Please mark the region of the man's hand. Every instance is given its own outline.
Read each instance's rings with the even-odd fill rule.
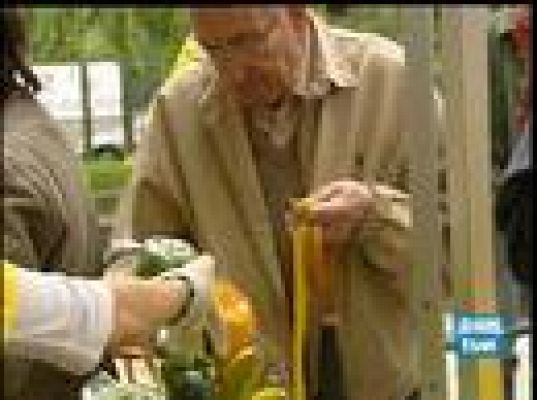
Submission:
[[[316,225],[321,227],[322,232],[323,254],[327,257],[324,261],[317,265],[309,276],[309,284],[312,292],[317,294],[314,298],[316,310],[323,314],[331,315],[335,306],[333,302],[334,296],[334,283],[329,268],[324,268],[333,260],[332,255],[338,254],[342,245],[346,244],[350,238],[352,231],[359,227],[367,213],[373,205],[373,197],[372,192],[365,183],[351,180],[341,180],[332,182],[319,188],[308,197],[310,214]],[[291,231],[295,229],[296,221],[293,214],[288,213],[286,217],[287,229]]]
[[[318,190],[310,195],[313,205],[313,218],[318,221],[322,229],[324,241],[328,246],[341,244],[346,242],[349,238],[352,230],[359,226],[369,208],[372,204],[372,195],[365,183],[351,180],[342,180],[333,182],[322,187]]]

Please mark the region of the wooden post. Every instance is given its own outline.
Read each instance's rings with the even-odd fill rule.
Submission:
[[[129,61],[122,57],[120,66],[121,80],[122,115],[123,116],[124,138],[124,156],[126,157],[132,153],[133,149],[133,128],[132,97],[132,90],[128,87],[129,82],[128,75],[129,77],[130,68]]]
[[[122,94],[123,126],[124,124],[124,156],[126,157],[132,153],[134,149],[133,130],[133,89],[129,87],[129,76],[131,71],[132,61],[132,57],[130,54],[129,57],[123,57],[121,60],[121,72]],[[127,27],[124,39],[126,41],[130,40],[132,34],[133,12],[132,8],[129,8],[126,12],[126,25]]]
[[[83,145],[84,153],[87,154],[91,151],[92,145],[92,122],[91,97],[91,91],[89,79],[88,69],[88,65],[87,61],[80,62],[81,75],[82,97],[82,106],[83,112],[82,116],[83,122],[83,139],[84,137]]]
[[[449,165],[448,189],[450,198],[451,258],[454,279],[455,305],[460,311],[496,313],[496,295],[495,266],[492,244],[492,218],[489,128],[488,121],[487,26],[487,9],[483,7],[449,5],[443,8],[442,17],[443,70],[445,81],[447,136],[447,154]],[[459,361],[459,400],[500,400],[504,398],[501,359],[469,359]]]
[[[421,378],[421,400],[446,400],[446,382],[443,322],[441,263],[441,222],[439,217],[438,172],[439,137],[437,121],[437,112],[434,97],[434,10],[432,6],[422,7],[404,7],[401,12],[403,31],[402,40],[405,45],[408,78],[406,110],[408,139],[405,145],[410,149],[410,187],[412,195],[412,248],[413,252],[412,283],[413,310],[416,316],[415,320],[417,348],[414,368],[418,370]]]

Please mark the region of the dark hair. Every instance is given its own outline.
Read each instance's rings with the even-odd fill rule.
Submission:
[[[26,63],[26,33],[21,9],[13,8],[2,8],[0,15],[0,27],[3,44],[2,47],[2,66],[0,95],[2,104],[13,94],[18,93],[24,96],[31,96],[40,90],[40,84],[37,78]]]
[[[505,234],[507,255],[507,264],[515,279],[526,288],[532,289],[533,265],[533,185],[534,171],[532,166],[531,168],[518,172],[509,178],[498,194],[497,211],[496,215],[499,229]]]

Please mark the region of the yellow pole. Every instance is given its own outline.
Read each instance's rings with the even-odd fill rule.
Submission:
[[[303,201],[299,201],[294,204],[294,211],[297,219],[295,228],[293,232],[293,247],[294,259],[293,272],[294,276],[293,311],[293,339],[292,358],[293,362],[292,375],[292,393],[291,398],[295,400],[306,400],[306,393],[303,360],[304,362],[305,338],[307,326],[307,290],[306,273],[309,255],[311,250],[312,232],[308,222],[308,204]]]
[[[306,384],[304,358],[306,350],[306,338],[308,326],[309,287],[308,282],[308,272],[312,271],[321,260],[322,243],[320,227],[315,226],[310,218],[311,200],[307,198],[295,201],[293,205],[296,224],[293,234],[293,272],[294,276],[293,311],[293,336],[292,359],[293,364],[291,398],[295,400],[306,400],[308,395]]]

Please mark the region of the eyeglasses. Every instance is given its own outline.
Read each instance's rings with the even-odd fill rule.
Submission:
[[[262,32],[243,32],[218,42],[212,42],[212,43],[200,41],[200,43],[215,60],[222,61],[227,61],[239,55],[248,54],[255,54],[265,50],[271,45],[271,39],[275,30],[274,27],[268,31]]]

